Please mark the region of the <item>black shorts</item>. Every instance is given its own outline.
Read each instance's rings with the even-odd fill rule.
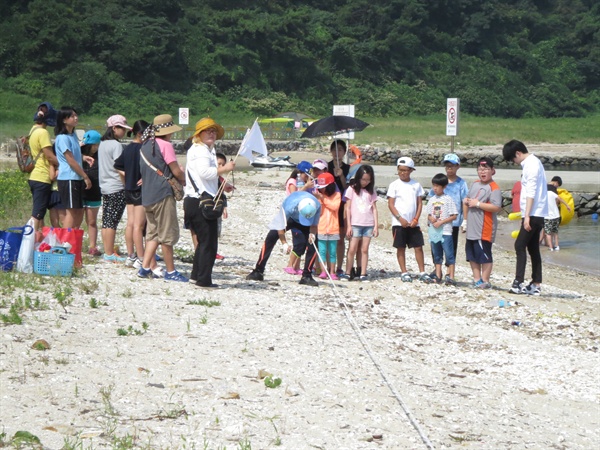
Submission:
[[[51,193],[50,202],[48,208],[49,209],[65,209],[61,201],[60,193],[57,191],[52,191]]]
[[[83,192],[85,185],[83,180],[58,180],[57,182],[62,204],[65,209],[83,209]]]
[[[33,204],[31,216],[38,220],[43,220],[47,211],[50,207],[51,188],[51,184],[42,182],[29,180],[28,182],[32,195]]]
[[[399,248],[416,248],[424,246],[424,241],[423,234],[420,227],[411,228],[411,227],[404,228],[400,226],[392,226],[393,242],[393,247],[398,249]]]
[[[142,193],[141,189],[137,190],[125,190],[124,192],[126,205],[141,206],[142,204]]]
[[[492,252],[492,243],[488,241],[482,240],[467,240],[465,245],[465,249],[466,257],[467,261],[472,262],[479,264],[493,263]]]

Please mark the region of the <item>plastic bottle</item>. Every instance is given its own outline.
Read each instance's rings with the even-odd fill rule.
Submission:
[[[505,307],[509,307],[512,306],[512,302],[502,299],[490,299],[487,303],[488,306],[496,306],[501,308]]]
[[[296,186],[299,191],[305,184],[303,180],[302,179],[301,174],[298,174],[297,177],[297,184]]]

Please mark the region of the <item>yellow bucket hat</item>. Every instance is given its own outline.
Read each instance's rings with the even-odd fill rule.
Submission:
[[[224,135],[224,128],[218,124],[211,118],[203,118],[196,123],[195,128],[194,136],[197,136],[203,131],[210,128],[215,128],[217,131],[217,140],[222,138]]]

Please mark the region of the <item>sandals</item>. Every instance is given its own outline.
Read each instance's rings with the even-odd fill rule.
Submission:
[[[430,283],[435,282],[428,274],[424,273],[423,273],[418,277],[419,281],[426,283]]]
[[[401,281],[404,282],[412,282],[412,276],[407,272],[401,274]]]

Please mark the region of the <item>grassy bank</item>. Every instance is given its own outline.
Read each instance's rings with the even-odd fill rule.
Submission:
[[[583,118],[559,118],[549,119],[537,118],[515,119],[503,119],[462,115],[460,121],[459,135],[455,140],[463,145],[500,145],[513,138],[522,140],[530,144],[539,143],[565,144],[570,143],[600,143],[600,114]],[[444,114],[432,116],[422,116],[383,118],[359,117],[372,125],[354,136],[356,144],[386,143],[392,145],[407,145],[418,143],[440,144],[450,142],[450,138],[445,135],[446,120]],[[256,117],[237,113],[233,114],[224,111],[213,113],[212,117],[224,126],[227,132],[225,138],[241,138],[246,128],[251,126]],[[19,114],[9,115],[14,120],[3,120],[0,126],[0,142],[28,133],[32,124],[33,108],[30,115]],[[104,129],[106,117],[88,116],[81,114],[79,129]],[[188,136],[193,131],[193,124],[202,117],[192,114],[187,130],[179,138]],[[151,121],[154,114],[127,115],[130,123],[140,118]],[[167,111],[176,117],[177,108]]]
[[[29,174],[22,173],[18,170],[0,170],[0,230],[4,230],[13,226],[24,226],[31,216],[31,196],[27,180]]]

